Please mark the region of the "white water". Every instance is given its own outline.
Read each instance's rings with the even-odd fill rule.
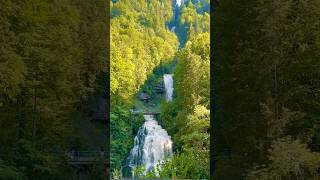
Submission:
[[[173,79],[172,74],[165,74],[163,75],[165,90],[166,94],[166,98],[167,102],[172,101],[173,87]]]
[[[174,26],[173,26],[170,31],[173,32],[174,32],[176,27]]]
[[[137,135],[134,140],[134,146],[130,153],[130,154],[127,160],[127,164],[132,169],[138,165],[144,164],[145,168],[145,173],[155,167],[159,163],[161,163],[167,156],[168,158],[172,157],[172,143],[171,138],[168,134],[158,123],[155,119],[153,115],[144,115],[145,122],[139,129]],[[132,176],[134,177],[133,171]]]
[[[152,170],[154,168],[166,158],[172,158],[172,143],[171,138],[168,134],[166,130],[161,127],[155,119],[153,115],[144,115],[145,122],[139,129],[137,134],[134,140],[134,146],[130,152],[130,154],[127,159],[126,165],[130,167],[131,175],[134,179],[134,173],[132,170],[139,165],[144,165],[145,169],[145,173]],[[165,74],[163,76],[166,95],[166,101],[172,101],[173,87],[173,79],[172,74]],[[159,173],[156,171],[157,175]]]
[[[176,3],[180,8],[182,1],[182,0],[177,0]]]

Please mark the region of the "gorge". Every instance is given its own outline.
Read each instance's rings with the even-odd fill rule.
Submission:
[[[161,127],[153,115],[143,115],[145,121],[144,124],[140,127],[138,132],[134,140],[134,146],[131,150],[126,162],[126,166],[130,168],[131,176],[134,179],[134,169],[141,164],[144,168],[144,173],[150,171],[167,158],[172,157],[172,143],[171,138],[168,134],[166,130]],[[163,77],[165,92],[166,101],[172,101],[173,87],[173,79],[171,74],[164,74]]]

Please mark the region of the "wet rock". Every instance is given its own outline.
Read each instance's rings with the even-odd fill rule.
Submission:
[[[139,99],[142,100],[149,100],[150,98],[150,96],[148,94],[144,93],[140,93],[139,95]]]
[[[134,140],[134,146],[131,150],[126,162],[126,166],[131,168],[131,173],[132,173],[130,177],[135,177],[132,170],[139,165],[143,164],[145,168],[144,175],[148,171],[152,170],[153,168],[157,167],[158,163],[161,163],[166,157],[171,158],[173,154],[172,149],[172,143],[171,138],[168,134],[166,130],[161,127],[156,120],[153,115],[144,115],[145,122],[140,128]],[[155,169],[157,175],[157,169]]]
[[[161,94],[165,92],[164,88],[164,84],[162,83],[157,84],[154,88],[155,92],[159,94]]]

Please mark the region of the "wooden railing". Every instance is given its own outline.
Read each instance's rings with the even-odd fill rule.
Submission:
[[[154,112],[140,111],[131,111],[131,114],[134,115],[142,114],[145,115],[157,115],[161,113],[159,112]]]
[[[144,112],[141,114],[148,115],[156,115],[161,113],[159,112]]]
[[[68,157],[70,164],[76,165],[87,164],[94,164],[103,163],[107,163],[107,157],[105,152],[99,151],[68,151],[64,154]]]

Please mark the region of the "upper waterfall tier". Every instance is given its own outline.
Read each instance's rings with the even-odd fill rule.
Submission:
[[[172,74],[164,74],[163,76],[165,89],[166,93],[166,98],[167,102],[172,101],[173,89],[173,78]]]

